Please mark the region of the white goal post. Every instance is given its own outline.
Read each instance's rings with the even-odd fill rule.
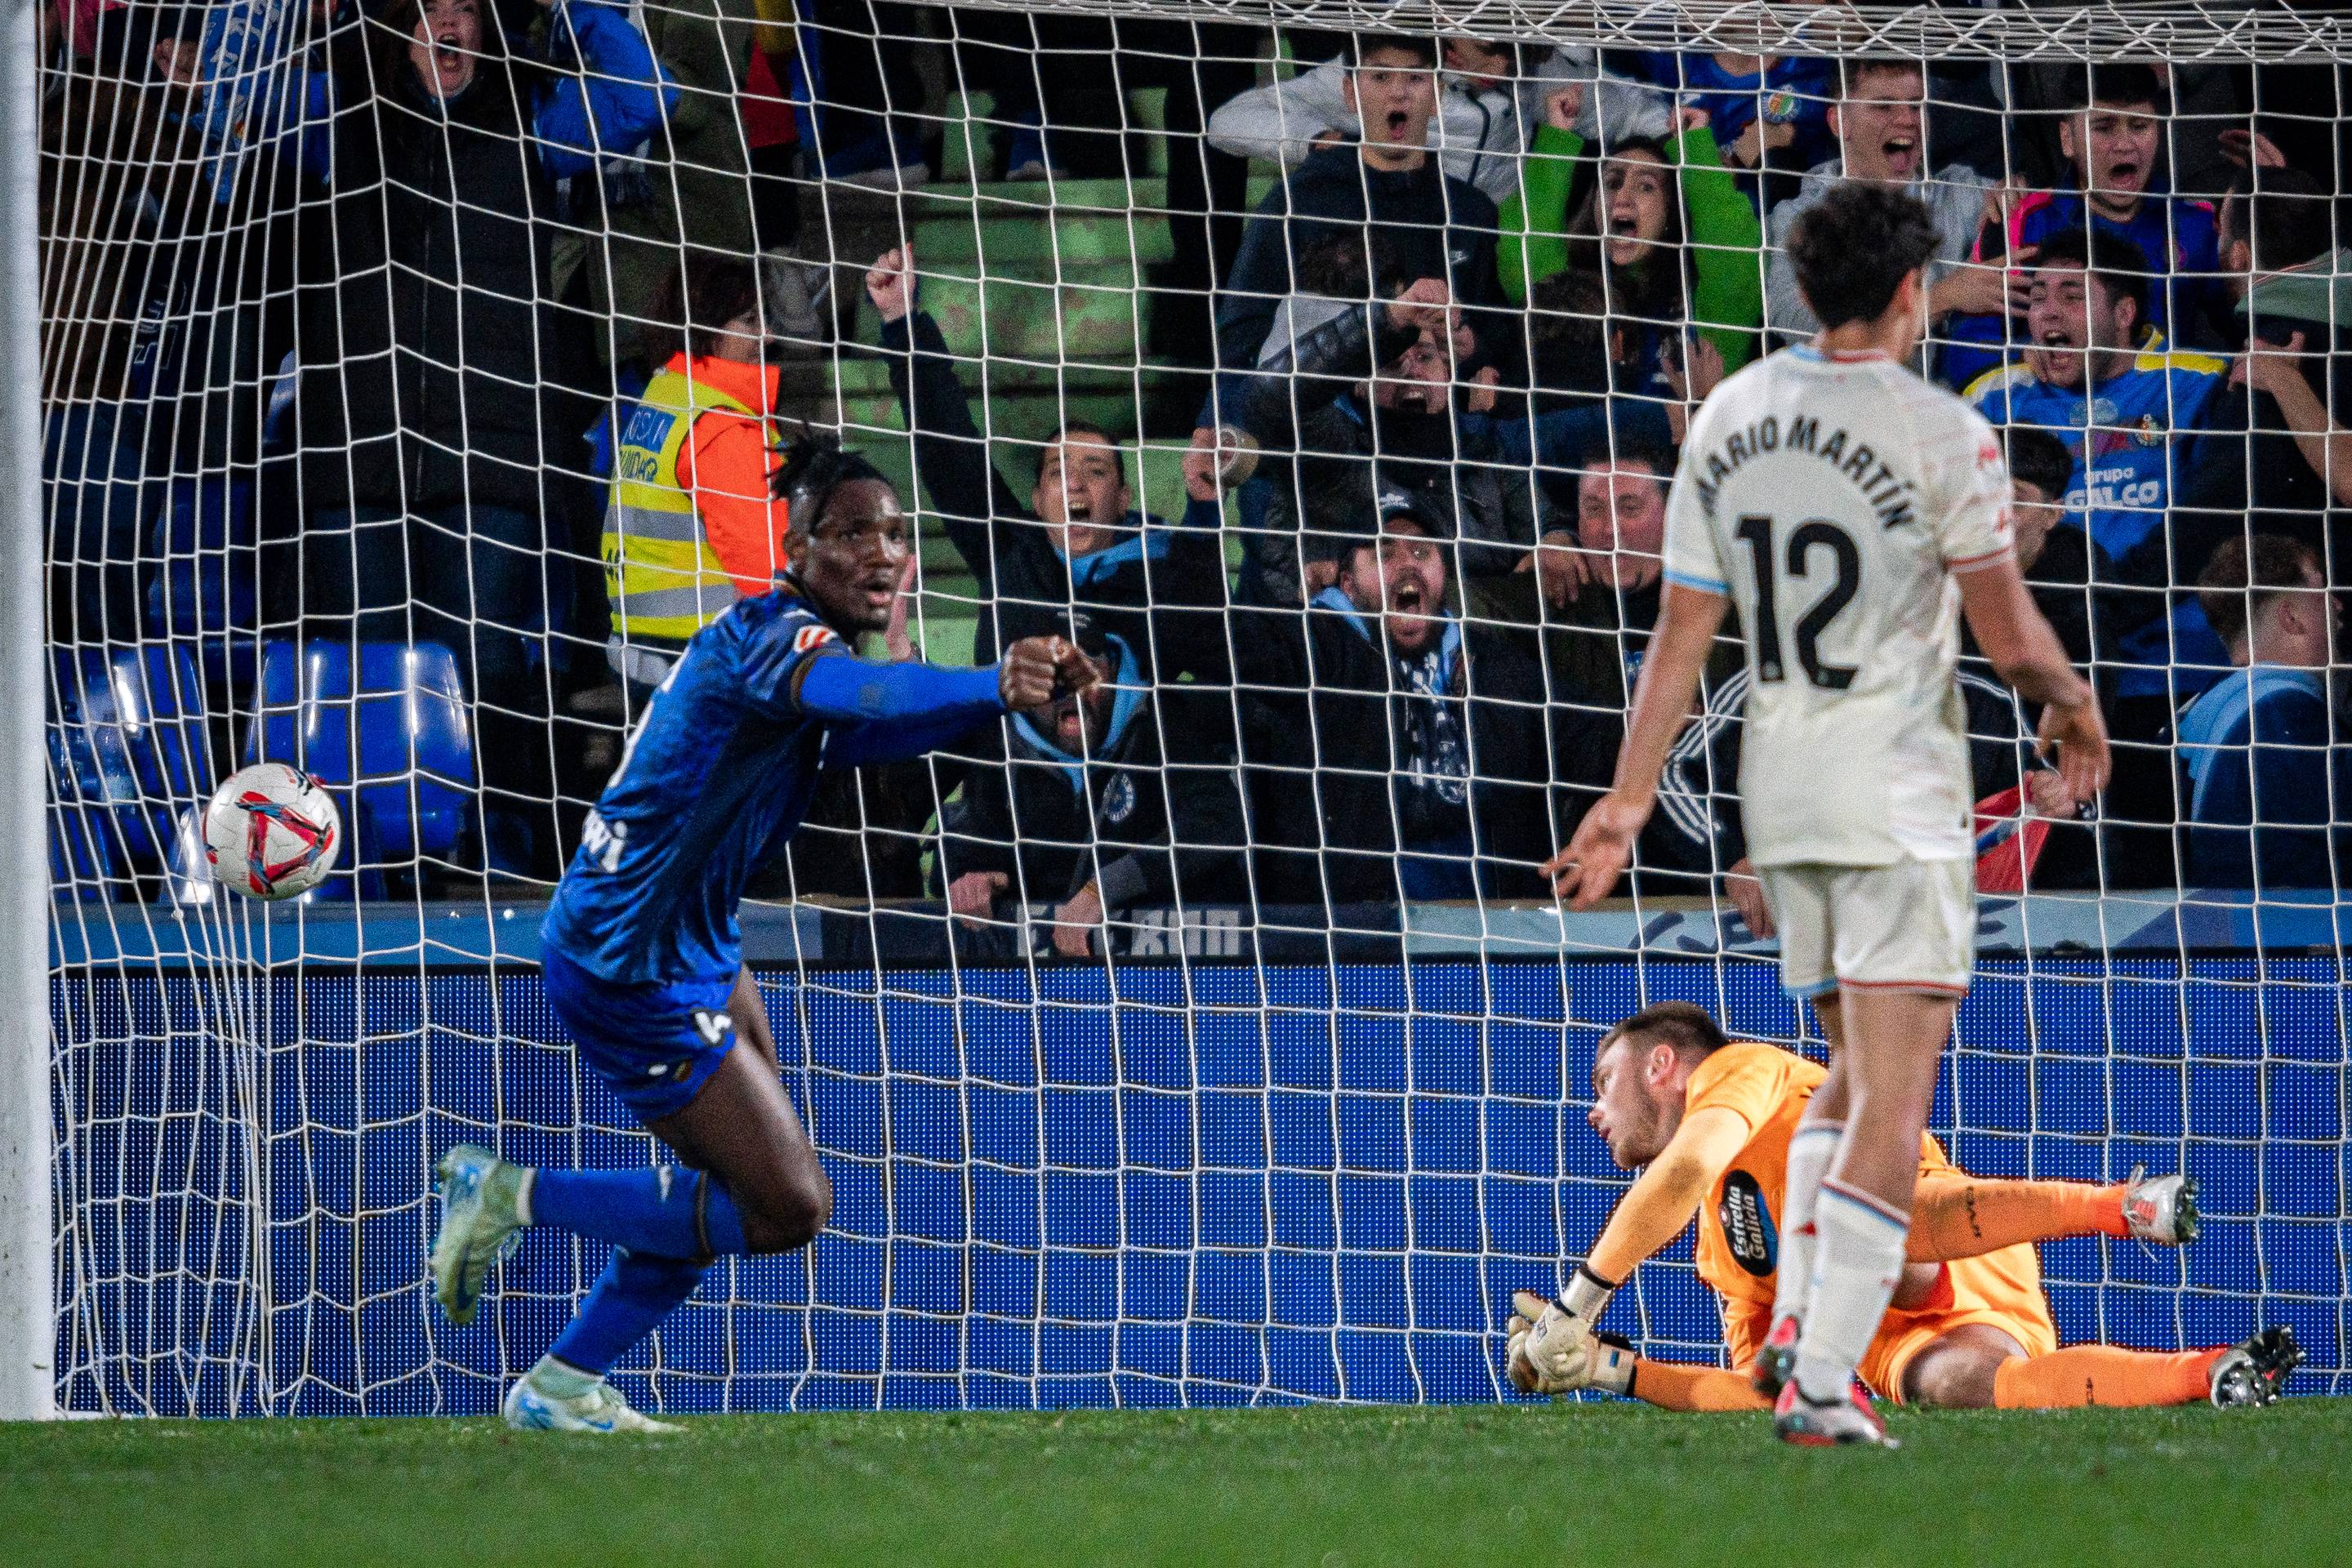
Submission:
[[[26,216],[37,208],[38,147],[38,0],[0,0],[0,212],[16,215],[0,234],[0,984],[16,987],[21,1005],[0,1012],[0,1419],[43,1419],[56,1412],[52,1100],[47,954],[50,915],[46,837],[42,605],[43,519],[38,231]]]

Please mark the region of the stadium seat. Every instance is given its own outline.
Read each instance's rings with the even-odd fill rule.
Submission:
[[[260,649],[258,719],[247,736],[246,760],[291,762],[336,788],[366,897],[380,889],[382,867],[452,855],[473,820],[476,767],[467,698],[452,650],[439,644],[357,644],[357,681],[353,680],[353,646],[313,639],[302,645],[273,640]]]
[[[89,747],[68,740],[63,726],[52,724],[47,736],[53,798],[49,810],[49,865],[52,886],[58,894],[103,901],[112,896],[112,885],[121,874],[103,789]]]
[[[199,648],[205,671],[215,689],[226,692],[230,682],[247,687],[253,679],[257,626],[257,539],[253,485],[248,481],[176,480],[170,486],[170,500],[156,521],[152,549],[158,564],[145,589],[145,611],[150,635],[189,641]]]
[[[50,742],[60,801],[104,807],[104,832],[85,824],[68,842],[65,862],[79,872],[87,854],[92,874],[109,844],[138,870],[162,868],[175,839],[179,814],[207,798],[213,784],[204,725],[205,693],[193,649],[183,642],[132,648],[67,648],[55,651],[56,698]]]

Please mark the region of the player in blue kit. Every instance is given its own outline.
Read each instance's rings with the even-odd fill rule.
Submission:
[[[471,1144],[452,1149],[437,1168],[444,1218],[430,1258],[436,1295],[452,1323],[471,1321],[492,1264],[513,1249],[525,1226],[548,1225],[613,1244],[611,1261],[571,1324],[504,1400],[505,1418],[514,1427],[610,1432],[663,1430],[604,1381],[611,1367],[689,1295],[716,1257],[794,1250],[822,1231],[831,1208],[831,1185],[783,1089],[765,1010],[742,957],[738,907],[748,876],[788,840],[801,821],[821,771],[917,757],[1007,711],[1038,710],[1094,679],[1093,666],[1063,638],[1016,641],[996,666],[967,671],[856,658],[850,639],[886,625],[908,553],[906,520],[892,486],[859,457],[804,437],[776,475],[775,490],[789,500],[785,568],[774,592],[742,600],[695,637],[649,705],[593,813],[541,928],[546,996],[589,1066],[682,1164],[604,1172],[521,1168]]]

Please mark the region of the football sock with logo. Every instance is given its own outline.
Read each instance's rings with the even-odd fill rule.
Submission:
[[[1769,1409],[1772,1402],[1758,1393],[1748,1374],[1712,1367],[1641,1360],[1635,1362],[1630,1392],[1633,1397],[1668,1410],[1693,1412],[1731,1412]]]
[[[1817,1233],[1811,1285],[1803,1311],[1795,1376],[1804,1396],[1818,1403],[1844,1398],[1848,1385],[1878,1328],[1905,1264],[1906,1216],[1876,1198],[1831,1179],[1822,1181],[1814,1218]]]
[[[740,1213],[722,1183],[707,1173],[667,1165],[630,1171],[585,1171],[541,1169],[531,1172],[519,1205],[525,1223],[552,1226],[649,1255],[671,1258],[706,1258],[746,1252],[747,1247]]]
[[[1819,1188],[1842,1142],[1845,1126],[1841,1121],[1801,1123],[1790,1138],[1787,1152],[1772,1321],[1802,1311],[1811,1283],[1816,1236],[1815,1209]]]
[[[673,1310],[689,1297],[705,1272],[704,1265],[615,1247],[605,1269],[571,1322],[551,1346],[549,1354],[570,1368],[601,1377],[633,1346],[648,1336]]]
[[[1994,1402],[1997,1408],[2038,1409],[2096,1406],[2118,1407],[2168,1405],[2193,1403],[2209,1398],[2211,1367],[2227,1351],[2220,1349],[2175,1352],[2147,1352],[2100,1345],[2064,1348],[2045,1356],[2005,1361],[1995,1373]]]
[[[2058,1181],[1956,1179],[1923,1176],[1914,1201],[1907,1254],[1914,1261],[1943,1261],[1979,1256],[2010,1245],[2084,1235],[2127,1236],[2122,1205],[2127,1187]]]

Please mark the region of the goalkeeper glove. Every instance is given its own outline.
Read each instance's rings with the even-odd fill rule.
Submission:
[[[1507,1372],[1514,1386],[1524,1392],[1557,1395],[1596,1385],[1617,1393],[1631,1383],[1631,1353],[1616,1352],[1601,1342],[1595,1328],[1616,1288],[1580,1264],[1559,1300],[1548,1302],[1529,1291],[1514,1295],[1515,1314],[1507,1324]]]

